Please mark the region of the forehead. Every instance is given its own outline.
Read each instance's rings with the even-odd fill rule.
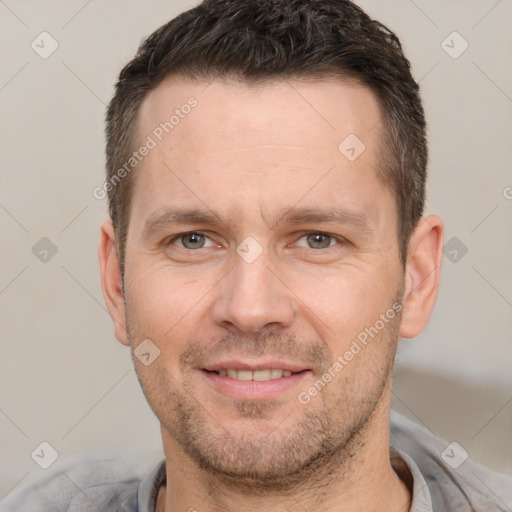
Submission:
[[[189,144],[206,144],[202,149],[209,150],[208,143],[213,141],[214,136],[230,131],[230,138],[219,138],[214,141],[216,149],[224,142],[230,146],[237,141],[241,142],[249,137],[254,137],[265,142],[272,136],[275,144],[293,143],[306,133],[311,143],[324,142],[323,147],[332,141],[337,146],[340,136],[351,133],[357,134],[369,144],[379,132],[381,113],[377,99],[370,89],[352,80],[330,79],[276,80],[258,83],[250,83],[224,79],[211,82],[190,81],[171,76],[148,94],[141,106],[137,122],[137,134],[142,137],[170,120],[175,113],[170,132],[164,132],[177,143],[185,138]],[[200,118],[201,123],[182,122],[190,113],[194,119]],[[186,105],[192,101],[198,105],[191,110]]]
[[[137,173],[133,204],[138,217],[146,218],[160,208],[193,202],[196,206],[207,207],[220,212],[235,211],[245,213],[245,205],[262,213],[282,210],[300,201],[305,208],[321,201],[353,209],[376,210],[378,206],[372,194],[389,201],[389,191],[384,190],[376,172],[379,165],[380,109],[372,90],[357,84],[340,80],[276,81],[256,85],[230,81],[196,82],[170,77],[151,92],[141,105],[137,127],[137,138],[140,145],[151,139],[155,145],[143,160]],[[280,208],[271,208],[275,202]]]

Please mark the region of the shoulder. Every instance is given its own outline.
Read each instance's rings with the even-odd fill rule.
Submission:
[[[432,501],[434,510],[441,510],[462,512],[478,510],[483,512],[488,511],[504,512],[510,510],[512,506],[512,477],[498,474],[471,460],[464,448],[455,442],[449,443],[433,435],[430,431],[399,414],[392,410],[390,429],[390,444],[394,447],[410,456],[418,467],[428,486]]]
[[[120,460],[109,459],[101,460],[84,461],[63,467],[58,471],[54,471],[32,483],[10,493],[0,503],[0,512],[79,512],[91,510],[100,510],[104,512],[113,512],[118,510],[123,504],[136,503],[137,490],[140,483],[140,479],[128,464]],[[126,508],[125,511],[136,511],[136,508]]]

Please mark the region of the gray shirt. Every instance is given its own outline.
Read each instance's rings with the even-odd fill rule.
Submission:
[[[460,445],[445,442],[434,436],[430,432],[397,413],[391,412],[391,452],[395,470],[410,488],[413,496],[410,512],[512,512],[512,478],[494,473],[470,460]],[[118,461],[99,461],[92,465],[78,465],[65,472],[54,473],[35,485],[11,493],[0,502],[0,512],[154,512],[159,488],[166,482],[165,460],[161,460],[142,480],[137,478]]]

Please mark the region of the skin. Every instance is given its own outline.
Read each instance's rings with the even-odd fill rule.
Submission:
[[[158,511],[213,510],[274,511],[321,508],[326,511],[409,511],[412,496],[393,470],[389,458],[389,418],[391,395],[391,374],[398,338],[416,337],[425,327],[435,302],[439,280],[443,225],[437,215],[421,219],[411,238],[405,267],[400,263],[395,202],[392,193],[378,178],[380,111],[371,90],[338,80],[279,82],[257,86],[216,80],[210,84],[168,78],[144,99],[137,124],[140,142],[193,95],[198,105],[148,154],[137,171],[127,240],[124,296],[112,222],[102,224],[99,252],[104,298],[114,321],[116,338],[134,351],[145,338],[157,346],[161,354],[147,367],[134,357],[137,374],[146,397],[160,421],[167,473],[167,487],[160,488]],[[220,390],[202,370],[217,360],[235,359],[254,366],[269,358],[306,369],[293,385],[272,396],[235,397]],[[351,347],[351,343],[394,305],[403,303],[403,308],[305,405],[298,400],[299,393],[306,391]],[[278,222],[286,212],[304,207],[315,209],[338,207],[365,217],[367,223],[305,221],[291,226]],[[158,228],[145,233],[146,221],[166,207],[206,209],[218,216],[213,224],[159,224]],[[352,132],[366,145],[356,161],[349,161],[337,147]],[[263,252],[248,264],[235,249],[250,235]],[[194,231],[198,238],[176,237]],[[317,233],[333,235],[318,240]]]

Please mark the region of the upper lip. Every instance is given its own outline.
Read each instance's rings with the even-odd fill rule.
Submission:
[[[307,367],[298,363],[274,360],[247,362],[249,361],[233,360],[224,360],[226,361],[213,362],[207,365],[202,369],[210,371],[215,371],[232,369],[252,371],[278,369],[287,370],[293,372],[298,372],[309,369]]]

